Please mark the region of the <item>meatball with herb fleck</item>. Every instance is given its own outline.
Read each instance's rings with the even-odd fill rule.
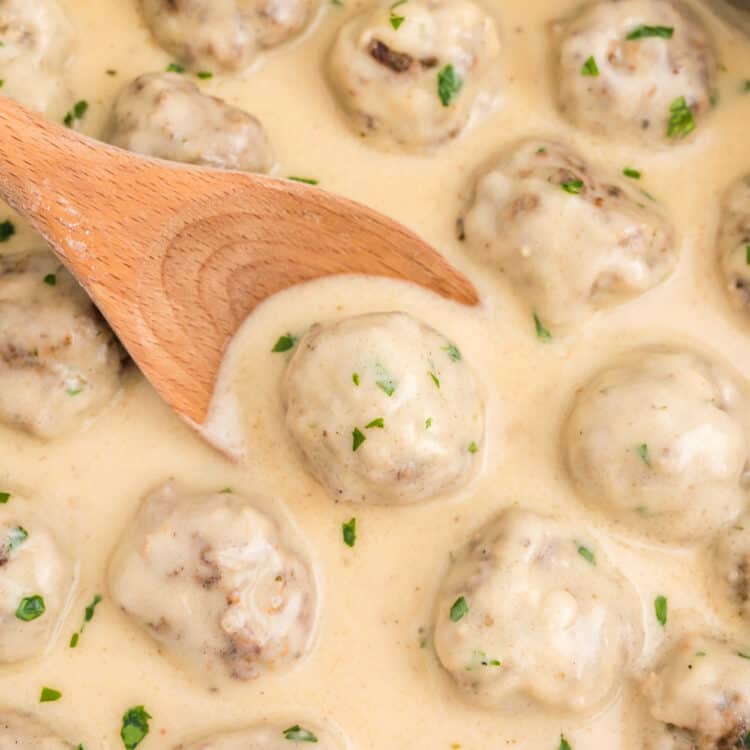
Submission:
[[[426,500],[463,488],[469,481],[480,462],[483,433],[483,403],[471,369],[456,346],[443,335],[406,314],[397,312],[356,316],[326,325],[316,325],[302,338],[285,374],[283,389],[287,427],[313,474],[335,500],[376,504],[407,503]]]
[[[11,709],[0,708],[0,750],[73,750],[74,745],[53,734],[52,730],[38,722],[30,716]]]
[[[555,142],[528,140],[512,148],[479,176],[473,199],[458,225],[469,250],[491,267],[505,275],[517,293],[552,336],[566,332],[602,309],[626,302],[656,285],[672,272],[677,259],[672,230],[651,197],[621,178],[598,170],[574,152]]]
[[[725,193],[720,220],[720,227],[718,239],[718,262],[730,303],[733,308],[746,316],[750,317],[750,174],[736,181]]]
[[[157,73],[139,76],[121,92],[114,106],[114,126],[109,140],[113,145],[146,155],[175,161],[221,168],[254,172],[268,172],[274,163],[272,151],[263,127],[254,116],[215,97],[203,94],[197,86],[183,76],[175,73]]]
[[[73,55],[74,30],[58,0],[0,0],[0,77],[2,81],[2,95],[7,96],[51,118],[61,119],[72,103],[72,96],[68,87],[65,72]]]
[[[665,346],[656,346],[628,352],[598,373],[578,391],[563,433],[563,450],[570,475],[582,498],[604,510],[612,519],[656,539],[684,543],[699,541],[737,518],[748,499],[745,478],[748,458],[747,387],[731,369],[697,352]]]
[[[638,599],[630,584],[611,566],[597,541],[585,527],[516,509],[507,510],[479,530],[456,556],[438,594],[434,641],[438,657],[467,700],[484,707],[513,711],[533,706],[568,712],[588,712],[603,707],[616,695],[632,661],[639,654],[642,642],[641,615]]]
[[[716,81],[716,62],[712,44],[701,22],[681,0],[600,0],[587,5],[572,17],[555,23],[552,28],[556,44],[555,63],[557,78],[556,91],[561,112],[574,124],[596,134],[614,138],[625,136],[649,143],[678,143],[690,135],[709,110]]]
[[[399,3],[380,4],[350,20],[341,30],[330,54],[328,68],[334,91],[354,128],[365,139],[383,145],[419,150],[456,137],[465,126],[490,69],[497,64],[499,41],[494,21],[478,6],[469,0],[405,0]]]
[[[129,616],[178,663],[212,683],[227,675],[236,680],[247,680],[288,669],[308,654],[316,624],[317,595],[315,578],[306,560],[290,545],[284,529],[256,508],[253,500],[227,490],[214,495],[188,494],[170,482],[145,498],[134,521],[122,539],[110,565],[110,589],[113,598]]]
[[[100,411],[113,399],[119,388],[124,354],[114,336],[84,291],[51,253],[43,251],[0,258],[0,421],[43,438],[50,438],[69,432]]]
[[[26,500],[14,495],[0,507],[0,664],[19,662],[42,654],[49,646],[65,608],[74,583],[74,570],[72,562],[60,546],[52,532],[28,512]]]
[[[342,750],[348,745],[333,730],[313,724],[303,722],[280,726],[262,725],[243,730],[214,734],[199,740],[180,744],[174,750],[287,750],[298,743],[316,743],[317,750]]]
[[[276,47],[298,35],[306,28],[313,14],[314,0],[140,0],[145,19],[157,41],[183,64],[199,72],[236,72],[247,68],[260,52]]]
[[[750,743],[750,655],[740,647],[711,637],[693,634],[683,638],[662,660],[644,682],[643,689],[651,716],[659,724],[650,729],[645,750],[730,750],[748,747]]]

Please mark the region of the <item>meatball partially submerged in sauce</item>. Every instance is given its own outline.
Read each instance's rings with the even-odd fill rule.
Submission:
[[[74,581],[74,567],[69,557],[62,549],[52,532],[21,508],[27,502],[13,495],[8,505],[0,506],[0,598],[0,664],[17,662],[41,655],[48,646],[66,606]]]
[[[50,729],[29,716],[13,710],[0,708],[0,750],[73,750],[73,745],[54,735]]]
[[[1,93],[43,114],[56,119],[61,118],[71,105],[71,94],[67,86],[65,72],[73,52],[74,30],[58,0],[0,0],[0,76],[3,80]]]
[[[409,0],[409,2],[380,4],[352,19],[340,31],[329,60],[329,71],[334,89],[353,126],[362,136],[386,146],[394,144],[406,148],[421,149],[457,136],[466,124],[477,96],[481,92],[485,75],[496,62],[499,49],[498,35],[493,21],[480,7],[469,0]]]
[[[750,174],[735,182],[725,194],[722,209],[718,242],[718,258],[720,270],[724,281],[731,305],[737,310],[750,317]]]
[[[750,514],[745,513],[734,524],[719,535],[714,543],[712,551],[713,572],[715,576],[711,581],[711,592],[720,603],[727,604],[743,618],[750,620]]]
[[[743,482],[749,450],[746,417],[748,405],[746,389],[732,371],[696,352],[655,346],[627,353],[602,371],[578,391],[564,431],[563,448],[570,474],[582,496],[603,507],[613,518],[655,538],[677,542],[695,541],[717,531],[721,526],[732,522],[739,514],[748,498]]]
[[[243,730],[216,734],[177,746],[174,750],[288,750],[298,744],[315,743],[318,750],[343,750],[346,746],[345,742],[333,734],[331,730],[305,722],[280,726],[259,726]]]
[[[738,647],[710,637],[690,635],[681,640],[674,649],[665,655],[661,662],[645,681],[643,689],[651,716],[663,725],[653,729],[646,745],[647,750],[730,750],[749,747],[750,743],[750,655]]]
[[[197,71],[226,72],[238,71],[247,67],[261,51],[275,47],[294,37],[304,29],[312,16],[313,0],[140,0],[146,21],[158,42],[182,63]]]
[[[620,178],[599,172],[575,153],[561,145],[542,141],[526,141],[515,147],[480,175],[473,200],[459,225],[469,249],[485,262],[505,274],[519,295],[553,334],[583,322],[597,310],[628,301],[662,281],[673,269],[677,260],[671,228],[650,199]]]
[[[228,491],[212,495],[188,495],[170,482],[145,499],[134,522],[119,545],[110,568],[110,592],[123,610],[176,660],[208,680],[215,680],[224,672],[241,681],[288,668],[307,654],[315,630],[317,598],[315,581],[307,563],[287,544],[279,527],[245,498]]]
[[[114,336],[85,293],[50,252],[35,253],[0,258],[0,421],[46,438],[68,432],[99,411],[113,399],[119,387],[124,355]]]
[[[483,406],[472,371],[457,347],[441,334],[404,313],[360,315],[327,325],[315,325],[302,339],[287,371],[283,386],[287,427],[306,459],[311,471],[336,500],[372,503],[405,503],[425,500],[462,488],[469,480],[479,460],[483,434]]]
[[[556,23],[553,28],[557,43],[556,66],[558,103],[563,114],[576,125],[597,134],[615,138],[625,135],[652,143],[665,142],[676,143],[689,135],[710,108],[716,73],[716,64],[712,45],[701,23],[683,3],[677,0],[601,0],[588,5],[571,19]]]
[[[438,594],[434,642],[439,659],[469,701],[490,708],[516,710],[530,703],[557,710],[582,712],[600,708],[615,696],[631,661],[639,654],[642,641],[640,606],[633,588],[612,567],[586,528],[516,509],[507,511],[483,527],[457,555]]]
[[[109,140],[113,145],[146,155],[170,160],[219,168],[257,172],[267,172],[273,164],[273,155],[265,132],[259,121],[249,113],[229,105],[221,99],[203,94],[195,84],[181,75],[173,73],[158,73],[139,76],[121,92],[114,106],[114,128]]]

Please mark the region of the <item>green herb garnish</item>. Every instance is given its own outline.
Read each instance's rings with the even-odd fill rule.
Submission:
[[[584,184],[582,180],[578,179],[573,179],[561,183],[560,185],[561,189],[568,193],[576,195],[580,193],[583,188]]]
[[[625,167],[623,170],[623,174],[627,177],[634,179],[641,179],[642,175],[640,171],[630,167]]]
[[[662,626],[666,625],[668,617],[668,605],[667,598],[662,595],[658,595],[654,601],[654,608],[656,619]]]
[[[583,545],[576,543],[578,547],[578,554],[583,558],[589,563],[596,566],[596,558],[594,553],[590,549]]]
[[[651,462],[648,444],[644,443],[637,446],[637,452],[644,464],[649,467],[651,466]]]
[[[437,388],[440,389],[441,385],[440,380],[434,372],[428,370],[428,374]]]
[[[439,71],[437,77],[437,87],[438,95],[443,106],[448,107],[461,90],[463,85],[463,81],[457,74],[452,64],[448,64]]]
[[[374,419],[364,426],[367,429],[378,428],[383,429],[385,425],[384,424],[384,420],[383,416],[378,418]]]
[[[479,449],[477,444],[474,440],[469,444],[468,449],[469,453],[473,454],[477,453]]]
[[[0,223],[0,242],[5,242],[9,240],[16,232],[14,224],[10,220],[6,220]]]
[[[572,750],[572,748],[570,744],[563,734],[561,734],[560,737],[560,742],[558,750]]]
[[[46,609],[45,603],[43,597],[39,595],[34,595],[29,597],[24,597],[20,602],[15,613],[16,618],[25,622],[30,622],[40,617],[45,613]]]
[[[450,609],[450,618],[453,623],[460,621],[469,611],[469,606],[464,596],[460,596],[453,604]]]
[[[7,504],[9,500],[11,497],[11,493],[5,492],[0,492],[0,504]]]
[[[405,20],[405,17],[395,13],[394,9],[406,3],[408,0],[396,0],[390,7],[390,23],[394,30],[398,30]]]
[[[90,604],[85,609],[83,622],[79,630],[75,633],[72,636],[69,644],[70,648],[75,648],[78,644],[80,636],[84,631],[87,623],[93,619],[97,605],[102,601],[102,595],[96,594]]]
[[[352,433],[353,440],[352,447],[352,451],[356,452],[361,445],[365,442],[366,438],[364,434],[356,427],[355,427]]]
[[[14,528],[10,531],[6,545],[7,552],[12,552],[18,548],[28,537],[28,532],[24,528],[19,526]]]
[[[428,417],[425,421],[425,429],[429,429],[431,427],[432,423],[432,417]]]
[[[213,77],[213,73],[209,71],[200,71],[196,73],[196,77],[202,80],[205,80],[210,79]]]
[[[280,336],[277,340],[271,351],[274,353],[279,353],[291,350],[296,344],[298,339],[290,333]]]
[[[177,73],[181,74],[185,72],[185,68],[183,66],[173,62],[167,66],[166,71],[168,72]]]
[[[441,350],[445,351],[450,359],[455,362],[462,360],[462,356],[460,351],[454,344],[450,343]]]
[[[358,387],[360,384],[360,379],[359,374],[355,372],[355,373],[352,374],[352,380],[354,384]]]
[[[295,742],[303,742],[318,743],[318,738],[313,733],[297,724],[283,731],[284,738]]]
[[[547,341],[551,340],[552,336],[550,332],[542,323],[536,312],[533,316],[535,326],[535,330],[537,338],[542,341]]]
[[[50,286],[56,286],[57,281],[57,277],[56,274],[48,274],[43,278],[44,283]]]
[[[596,62],[594,57],[590,56],[585,62],[582,67],[581,71],[581,75],[585,76],[594,77],[599,77],[599,70]]]
[[[84,117],[88,109],[89,105],[86,100],[80,100],[75,103],[73,107],[65,116],[63,122],[68,127],[72,127],[75,121],[80,120]]]
[[[670,116],[667,127],[667,136],[674,138],[684,138],[694,130],[696,126],[692,111],[688,105],[684,96],[674,100],[670,106]]]
[[[348,522],[342,523],[342,534],[344,543],[350,548],[354,546],[356,542],[356,518],[352,517]]]
[[[626,36],[626,40],[636,40],[646,38],[656,38],[671,39],[674,31],[672,27],[644,25],[637,27]]]
[[[121,731],[120,735],[126,750],[132,750],[138,746],[141,742],[149,733],[149,721],[152,717],[147,712],[142,705],[133,707],[127,710],[123,716]]]
[[[297,176],[287,176],[289,180],[314,186],[319,184],[319,180],[313,178],[309,178]]]
[[[47,687],[43,687],[41,691],[39,701],[40,703],[49,702],[53,702],[59,700],[62,696],[62,692],[58,690],[51,688]]]

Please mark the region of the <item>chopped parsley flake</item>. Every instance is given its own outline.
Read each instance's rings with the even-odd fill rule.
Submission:
[[[581,75],[585,76],[594,77],[599,77],[599,70],[596,62],[594,57],[590,56],[585,62],[582,67],[581,71]]]
[[[40,617],[45,613],[46,609],[45,603],[43,597],[39,595],[34,595],[29,597],[24,597],[20,602],[15,613],[16,618],[25,622],[30,622]]]
[[[441,385],[440,384],[440,380],[434,372],[428,370],[428,374],[437,388],[440,389]]]
[[[750,265],[750,244],[746,244],[745,249],[746,265]]]
[[[168,65],[166,69],[167,72],[178,73],[180,74],[185,72],[185,68],[183,66],[173,62]]]
[[[72,397],[78,395],[82,392],[82,388],[69,388],[65,390],[67,394]]]
[[[596,557],[594,553],[588,548],[582,544],[576,543],[578,546],[578,554],[583,558],[589,563],[596,566]]]
[[[276,353],[282,353],[291,350],[296,344],[298,339],[290,333],[288,333],[279,337],[272,349],[271,352]]]
[[[481,650],[474,650],[470,661],[465,667],[466,671],[473,671],[481,667],[501,667],[501,661],[495,658],[489,658],[485,652]]]
[[[12,528],[9,534],[6,545],[7,552],[12,552],[18,548],[28,537],[28,532],[22,526]]]
[[[352,517],[348,522],[342,523],[342,534],[344,543],[350,548],[354,546],[356,542],[356,518]]]
[[[408,0],[396,0],[390,7],[390,23],[394,30],[398,30],[405,20],[405,17],[394,12],[396,8],[406,3]]]
[[[743,83],[741,89],[744,93],[750,93],[750,79],[743,81]]]
[[[1,89],[4,85],[4,81],[5,83],[4,79],[0,79],[0,87]]]
[[[457,74],[452,64],[447,64],[438,72],[437,79],[437,85],[438,95],[443,106],[448,107],[461,90],[463,85],[463,81]]]
[[[671,39],[674,31],[672,27],[642,25],[637,27],[626,36],[626,40],[636,40],[646,38],[654,38]]]
[[[469,606],[464,596],[460,596],[453,604],[450,609],[450,618],[453,623],[460,621],[469,611]]]
[[[750,654],[743,652],[738,652],[737,655],[741,658],[745,659],[750,660]]]
[[[102,595],[96,594],[90,604],[84,609],[84,619],[79,631],[73,634],[69,643],[70,648],[75,648],[78,644],[80,636],[84,631],[87,623],[93,619],[97,605],[102,601]]]
[[[542,323],[537,313],[534,313],[533,317],[535,326],[535,330],[537,338],[542,341],[547,341],[551,340],[552,336],[550,332]]]
[[[387,396],[391,397],[395,391],[396,385],[394,381],[390,375],[380,363],[376,363],[375,367],[376,373],[376,384]]]
[[[62,696],[62,692],[58,690],[51,688],[47,687],[43,687],[40,694],[39,702],[43,703],[46,702],[53,702],[59,700]]]
[[[674,138],[684,138],[694,130],[696,126],[692,111],[688,105],[684,96],[680,96],[670,104],[670,116],[667,127],[667,136]]]
[[[358,429],[360,428],[355,427],[352,433],[353,440],[352,445],[352,451],[356,452],[361,445],[365,442],[366,438],[364,434]]]
[[[7,504],[9,500],[11,497],[11,493],[5,492],[0,492],[0,504]]]
[[[336,5],[334,6],[342,7],[344,4],[342,0],[331,0],[331,4]]]
[[[75,632],[71,637],[69,644],[70,649],[71,648],[76,648],[78,644],[80,637],[80,636],[79,632]]]
[[[649,467],[651,466],[651,462],[648,444],[643,443],[637,446],[637,452],[644,464]]]
[[[72,127],[75,121],[81,120],[85,115],[88,109],[89,105],[86,100],[79,100],[65,116],[63,120],[64,124],[68,127]]]
[[[148,720],[152,718],[142,705],[128,709],[123,716],[122,721],[122,726],[120,735],[126,750],[132,750],[138,746],[141,742],[149,733],[149,725]]]
[[[642,175],[640,171],[636,169],[629,167],[625,167],[623,170],[623,174],[627,177],[634,179],[640,179]]]
[[[462,356],[460,350],[453,344],[451,343],[441,349],[445,351],[450,359],[455,362],[462,360]]]
[[[384,424],[384,420],[383,416],[378,418],[374,419],[365,426],[366,429],[378,428],[383,429],[385,425]]]
[[[50,286],[56,286],[57,281],[57,277],[56,274],[51,274],[46,275],[43,280],[45,284],[49,285]]]
[[[352,374],[352,380],[354,384],[358,387],[360,384],[360,378],[359,374],[355,372],[355,373]]]
[[[313,178],[309,178],[297,176],[288,176],[289,180],[314,186],[319,184],[319,180]]]
[[[477,453],[479,449],[476,442],[472,441],[469,445],[468,447],[468,451],[473,454]]]
[[[560,185],[561,189],[568,193],[573,194],[579,195],[584,185],[583,181],[579,179],[573,179],[561,183]]]
[[[558,750],[573,750],[569,742],[562,733],[560,736],[560,742]]]
[[[431,427],[432,423],[432,417],[428,417],[425,421],[425,429],[429,429]]]
[[[9,240],[16,232],[14,224],[10,220],[6,220],[0,223],[0,242],[5,242]]]
[[[318,738],[313,733],[297,724],[283,731],[284,738],[295,742],[303,742],[318,743]]]
[[[654,608],[656,619],[662,626],[666,625],[668,617],[668,605],[667,598],[662,595],[658,595],[654,601]]]
[[[200,71],[196,73],[196,77],[202,80],[205,80],[210,79],[213,77],[213,73],[209,71]]]

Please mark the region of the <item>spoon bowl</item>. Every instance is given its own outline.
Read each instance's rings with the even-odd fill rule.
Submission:
[[[0,97],[0,197],[30,221],[86,290],[145,376],[169,405],[197,429],[204,425],[224,350],[243,321],[266,298],[289,287],[331,275],[362,274],[415,282],[443,297],[469,306],[479,303],[475,287],[430,246],[404,226],[360,204],[310,186],[254,174],[213,170],[146,158],[106,145],[50,122],[5,97]]]

